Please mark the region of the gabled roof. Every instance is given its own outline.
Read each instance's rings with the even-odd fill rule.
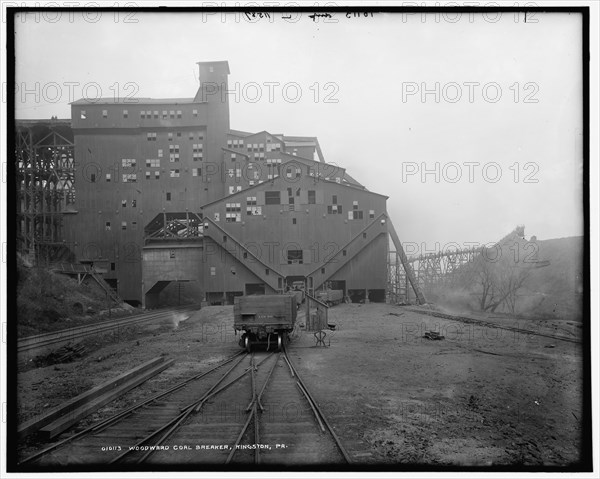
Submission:
[[[262,182],[228,195],[221,198],[202,205],[202,209],[211,205],[225,201],[229,198],[239,194],[245,194],[250,191],[252,191],[264,186],[269,183],[273,186],[283,181],[288,183],[282,175],[280,175],[275,178],[267,180],[263,180]],[[370,191],[362,187],[358,187],[350,184],[338,183],[335,181],[312,177],[305,173],[302,177],[307,178],[311,178],[311,179],[344,188],[349,188],[361,192],[382,197],[388,200],[388,196]]]

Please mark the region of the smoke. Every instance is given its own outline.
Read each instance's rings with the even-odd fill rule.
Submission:
[[[179,323],[188,319],[189,317],[190,316],[182,313],[172,313],[171,318],[172,325],[174,330],[178,329],[179,325]]]

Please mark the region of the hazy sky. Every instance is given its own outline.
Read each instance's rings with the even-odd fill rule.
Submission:
[[[545,239],[582,234],[582,129],[581,18],[577,14],[538,13],[526,23],[512,12],[500,14],[426,15],[377,14],[372,18],[347,18],[342,14],[315,22],[305,12],[286,21],[280,13],[253,23],[241,16],[137,13],[132,19],[103,12],[100,18],[83,18],[81,13],[36,18],[32,15],[16,22],[17,118],[71,117],[68,102],[86,96],[128,96],[162,98],[195,96],[198,80],[196,61],[227,60],[230,66],[230,106],[231,128],[318,137],[327,161],[339,164],[369,189],[389,196],[388,209],[402,242],[424,243],[427,250],[446,243],[489,242],[502,238],[518,224],[526,225],[526,235]],[[422,178],[424,167],[432,172]]]

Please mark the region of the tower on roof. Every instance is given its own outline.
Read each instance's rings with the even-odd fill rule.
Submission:
[[[227,95],[226,93],[228,81],[228,76],[230,73],[229,66],[227,61],[212,61],[208,62],[197,62],[199,69],[199,79],[200,83],[198,91],[195,98],[195,102],[211,102],[216,101],[227,102]]]

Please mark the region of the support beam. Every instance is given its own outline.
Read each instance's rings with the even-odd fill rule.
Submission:
[[[418,304],[425,304],[426,300],[419,286],[411,265],[408,260],[398,236],[392,222],[388,216],[388,231],[398,254],[399,254],[400,260],[403,266],[411,286],[416,296]]]

